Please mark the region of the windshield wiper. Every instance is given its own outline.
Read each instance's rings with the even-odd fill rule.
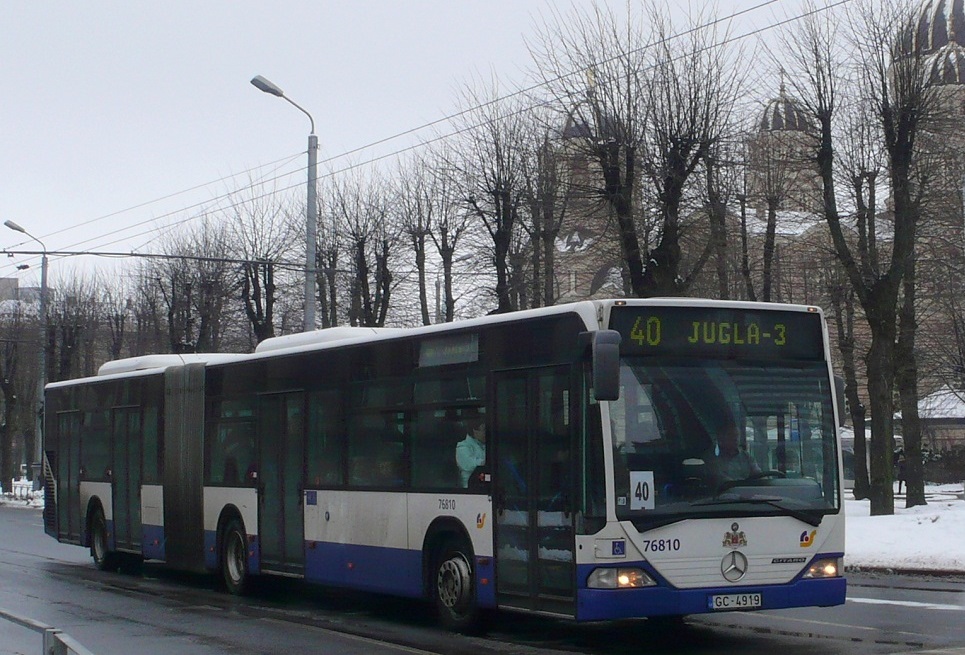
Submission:
[[[776,508],[792,517],[816,527],[820,525],[824,514],[819,510],[806,510],[790,507],[783,503],[784,499],[778,496],[764,496],[760,495],[748,496],[733,494],[723,494],[715,498],[694,502],[691,506],[710,506],[734,504],[765,504]]]

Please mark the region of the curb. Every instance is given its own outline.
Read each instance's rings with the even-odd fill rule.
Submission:
[[[868,573],[874,573],[890,575],[916,575],[936,577],[965,577],[965,570],[951,569],[923,569],[880,566],[864,566],[857,565],[853,566],[845,566],[844,575],[851,573],[857,574]]]

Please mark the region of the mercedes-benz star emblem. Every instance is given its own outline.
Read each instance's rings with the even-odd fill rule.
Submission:
[[[730,582],[737,582],[743,578],[748,568],[748,559],[740,552],[735,550],[725,555],[721,562],[721,571],[724,578]]]

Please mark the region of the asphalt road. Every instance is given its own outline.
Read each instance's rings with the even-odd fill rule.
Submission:
[[[85,549],[61,544],[43,534],[40,511],[0,505],[0,608],[61,628],[97,655],[117,653],[225,655],[323,653],[437,653],[451,655],[549,654],[575,652],[608,655],[639,653],[828,655],[906,653],[965,646],[965,576],[928,577],[871,573],[849,574],[849,599],[845,607],[691,617],[677,624],[642,620],[583,625],[554,619],[501,612],[494,616],[486,637],[455,636],[438,628],[427,605],[414,601],[307,586],[297,580],[266,580],[251,597],[235,598],[218,591],[212,577],[176,574],[149,564],[136,573],[103,573],[95,570]],[[0,619],[0,654],[40,655],[41,636]]]

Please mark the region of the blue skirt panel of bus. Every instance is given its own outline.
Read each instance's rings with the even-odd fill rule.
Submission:
[[[142,525],[142,554],[145,559],[165,560],[165,555],[164,530],[162,526],[146,525]]]
[[[411,597],[421,597],[424,593],[422,574],[423,559],[421,550],[414,550],[308,541],[306,545],[305,578],[311,582]],[[478,603],[484,607],[495,607],[495,599],[493,558],[476,558],[476,586]]]
[[[105,520],[105,524],[107,532],[107,550],[112,551],[116,550],[114,524],[114,520]]]
[[[306,542],[305,576],[308,581],[339,586],[346,586],[354,589],[417,597],[422,595],[422,552],[415,550],[340,544],[325,542]]]
[[[712,596],[720,594],[761,594],[762,606],[755,609],[781,609],[814,606],[829,606],[843,604],[845,600],[846,584],[845,578],[825,579],[798,579],[784,585],[709,587],[694,589],[676,589],[665,585],[636,589],[579,589],[577,593],[577,621],[588,621],[664,615],[687,615],[713,612],[709,602]],[[579,579],[584,580],[597,565],[579,565],[578,570]]]

